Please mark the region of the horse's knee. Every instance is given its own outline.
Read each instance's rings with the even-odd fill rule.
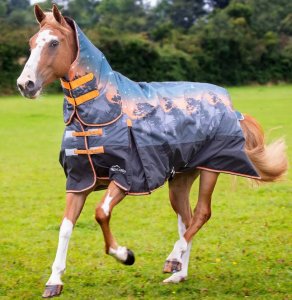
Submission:
[[[203,224],[207,222],[211,217],[211,209],[208,207],[204,208],[201,208],[198,212],[198,216],[200,220]]]
[[[96,221],[100,224],[103,223],[109,219],[109,216],[105,213],[103,208],[100,206],[98,206],[95,211],[95,217]]]

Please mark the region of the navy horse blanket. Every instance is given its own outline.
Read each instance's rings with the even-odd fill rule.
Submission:
[[[114,182],[128,194],[148,194],[175,176],[176,173],[185,172],[197,169],[204,169],[256,178],[260,178],[244,150],[245,139],[239,122],[241,115],[234,111],[229,95],[225,89],[211,84],[187,82],[134,82],[117,72],[113,71],[105,57],[88,39],[75,22],[71,20],[75,29],[78,48],[78,54],[67,75],[61,81],[64,93],[64,120],[66,124],[60,155],[60,161],[67,177],[67,191],[78,192],[93,188],[97,190],[107,187],[97,185],[97,179],[108,179]]]

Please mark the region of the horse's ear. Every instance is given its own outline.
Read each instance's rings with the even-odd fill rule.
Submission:
[[[53,10],[52,8],[53,15],[56,21],[61,24],[64,25],[64,20],[65,22],[64,18],[58,8],[54,3],[53,5]]]
[[[40,23],[44,20],[46,16],[44,12],[42,10],[39,5],[36,4],[34,7],[34,13],[36,18],[39,23]]]

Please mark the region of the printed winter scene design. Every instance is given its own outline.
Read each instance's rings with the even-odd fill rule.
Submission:
[[[229,95],[225,89],[211,84],[186,82],[134,82],[117,72],[113,71],[102,52],[97,49],[74,22],[79,49],[78,55],[71,67],[67,77],[61,80],[65,96],[64,103],[64,120],[67,125],[63,139],[60,161],[67,176],[67,191],[82,191],[94,186],[97,178],[106,178],[114,181],[128,193],[136,194],[149,193],[162,185],[177,172],[184,172],[196,168],[207,169],[255,178],[260,178],[244,151],[244,138],[239,122],[242,117],[240,113],[234,111]]]

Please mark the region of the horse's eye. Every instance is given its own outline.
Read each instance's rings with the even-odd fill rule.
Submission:
[[[54,40],[50,42],[50,47],[54,47],[53,48],[58,46],[59,45],[59,41],[55,40]]]

